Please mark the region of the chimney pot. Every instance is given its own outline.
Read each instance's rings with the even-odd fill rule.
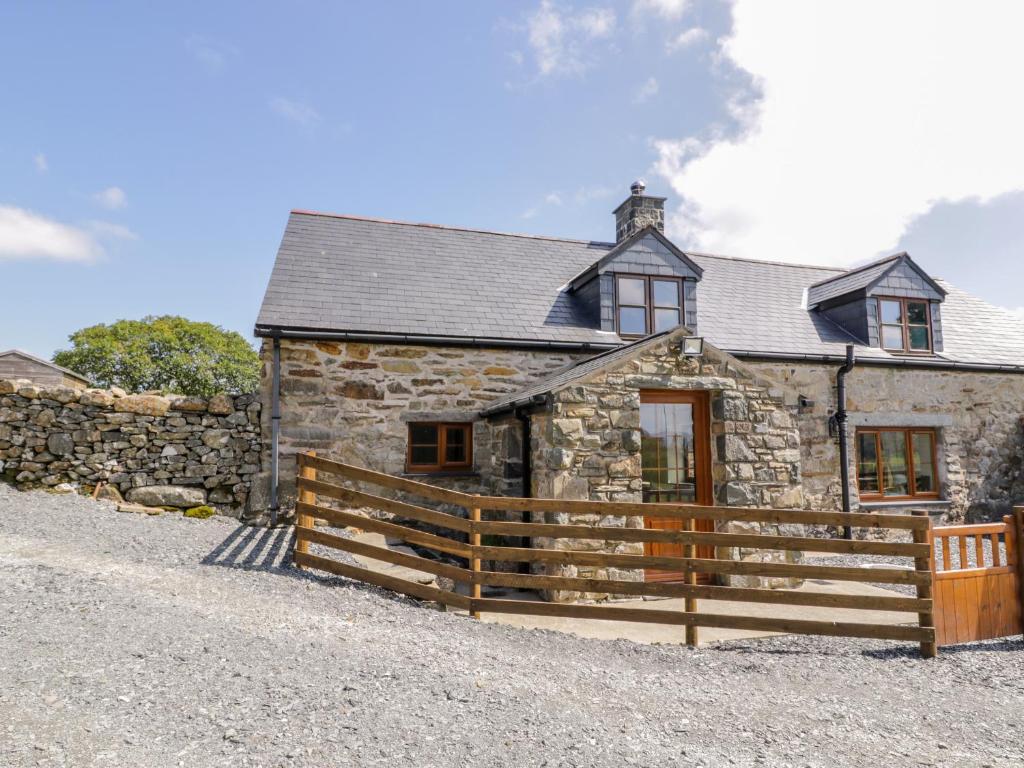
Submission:
[[[645,181],[638,179],[632,183],[630,189],[632,195],[642,195],[646,188]]]

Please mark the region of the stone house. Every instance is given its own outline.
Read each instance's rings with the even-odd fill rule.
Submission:
[[[27,380],[39,386],[52,387],[67,387],[81,390],[90,386],[89,380],[80,374],[18,349],[11,349],[0,353],[0,380]]]
[[[291,213],[254,332],[262,338],[265,463],[279,472],[269,503],[286,507],[294,493],[294,453],[306,449],[382,471],[477,492],[536,496],[836,510],[843,506],[838,445],[836,375],[851,344],[857,363],[846,378],[850,506],[863,510],[924,508],[951,519],[996,517],[1024,499],[1024,324],[1010,314],[931,276],[905,252],[850,270],[693,253],[679,248],[664,235],[664,198],[650,196],[638,182],[615,214],[615,242],[558,239],[299,211]]]

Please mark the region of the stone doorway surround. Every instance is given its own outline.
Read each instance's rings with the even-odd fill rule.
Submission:
[[[799,508],[803,506],[800,461],[800,435],[795,423],[798,394],[774,383],[731,356],[706,343],[701,358],[681,355],[681,339],[692,334],[683,327],[671,332],[653,336],[582,363],[526,390],[530,397],[545,397],[531,414],[532,493],[538,497],[634,502],[642,501],[640,407],[641,390],[708,391],[711,405],[711,480],[714,503],[721,506]],[[641,554],[644,544],[536,538],[534,547]],[[581,566],[549,568],[551,575],[643,580],[643,571]],[[718,530],[741,532],[753,530],[799,536],[800,526],[733,522],[718,525]],[[799,553],[718,550],[717,557],[797,561]],[[790,579],[773,580],[736,576],[723,578],[724,583],[747,586],[793,586]],[[608,599],[609,594],[560,592],[547,597],[560,601]],[[643,518],[612,518],[600,520],[574,519],[579,522],[643,527]],[[568,515],[551,513],[536,516],[535,522],[569,523]]]

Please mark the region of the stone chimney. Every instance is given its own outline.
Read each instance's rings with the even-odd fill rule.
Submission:
[[[616,220],[616,243],[620,243],[647,226],[652,226],[659,232],[664,232],[664,203],[666,198],[645,195],[645,183],[641,180],[637,180],[631,185],[629,197],[615,209],[614,213]]]

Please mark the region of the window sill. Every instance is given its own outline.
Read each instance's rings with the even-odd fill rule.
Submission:
[[[879,500],[864,501],[859,504],[859,508],[867,510],[894,508],[913,508],[917,507],[932,508],[946,508],[950,506],[951,502],[947,500],[935,499],[921,499],[919,500],[907,499],[889,501]]]
[[[459,470],[457,471],[408,471],[404,472],[399,476],[407,478],[440,478],[438,477],[453,478],[465,477],[480,478],[480,472],[472,470]]]

